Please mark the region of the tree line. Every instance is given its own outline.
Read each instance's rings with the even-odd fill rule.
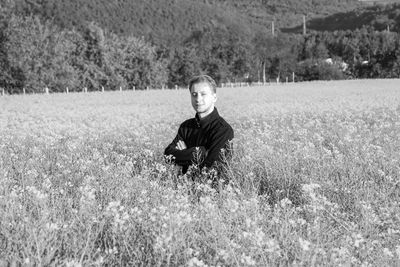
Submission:
[[[191,76],[204,72],[214,77],[218,83],[233,82],[265,82],[272,79],[291,77],[294,72],[297,81],[341,79],[352,78],[375,78],[400,77],[400,36],[397,32],[376,31],[370,26],[355,31],[313,32],[303,35],[277,33],[274,37],[267,33],[259,33],[250,38],[237,35],[234,27],[208,27],[194,31],[178,45],[171,46],[153,43],[146,39],[133,36],[122,36],[103,29],[95,23],[88,23],[81,29],[63,29],[48,20],[44,20],[34,15],[23,16],[3,12],[0,18],[0,86],[10,93],[33,92],[41,92],[48,87],[52,92],[73,91],[82,91],[83,87],[90,91],[107,90],[154,88],[185,86]]]

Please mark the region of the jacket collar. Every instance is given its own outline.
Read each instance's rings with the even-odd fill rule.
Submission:
[[[199,117],[197,113],[196,112],[195,118],[197,126],[197,127],[202,128],[203,128],[216,119],[218,119],[220,117],[216,107],[214,107],[214,109],[210,114],[205,117],[201,119]]]

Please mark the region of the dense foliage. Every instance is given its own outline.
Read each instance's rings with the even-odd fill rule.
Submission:
[[[312,6],[310,1],[287,2],[269,1],[239,1],[202,1],[198,2],[178,0],[172,1],[119,1],[117,5],[104,1],[24,1],[12,1],[2,0],[0,8],[0,87],[10,92],[40,92],[49,87],[49,91],[99,90],[136,89],[185,86],[191,76],[202,72],[212,75],[220,83],[245,81],[249,82],[292,79],[293,72],[297,81],[321,79],[328,80],[333,79],[379,77],[399,77],[400,36],[395,32],[379,31],[386,22],[393,30],[397,27],[395,23],[400,6],[370,7],[363,9],[366,13],[376,11],[377,17],[367,26],[360,25],[360,29],[327,31],[308,31],[307,35],[277,32],[274,36],[269,31],[268,14],[287,14],[276,20],[277,24],[291,26],[290,17],[297,17],[296,10],[311,14]],[[348,8],[358,6],[354,1],[329,1],[332,3],[316,2],[313,15],[320,15],[326,12],[344,12]],[[259,10],[263,14],[258,20],[253,10]],[[378,14],[388,13],[388,21]],[[310,28],[315,23],[316,19],[310,22]],[[284,30],[290,32],[289,27]]]
[[[218,109],[235,130],[235,152],[223,177],[230,179],[231,185],[217,191],[205,183],[216,173],[204,171],[201,175],[196,169],[184,176],[177,174],[177,168],[164,161],[163,150],[175,135],[180,122],[193,114],[188,90],[128,92],[96,94],[64,94],[0,97],[0,266],[244,266],[400,266],[400,94],[397,79],[326,82],[218,89]]]
[[[300,24],[302,20],[302,15],[307,14],[311,19],[315,16],[324,16],[340,12],[348,12],[361,5],[357,0],[253,0],[162,0],[120,0],[116,2],[105,0],[72,0],[68,1],[58,0],[16,0],[16,12],[21,15],[38,15],[45,19],[51,19],[60,26],[70,28],[74,27],[80,29],[85,27],[88,22],[95,21],[103,28],[119,34],[142,36],[153,39],[158,42],[174,42],[182,40],[196,30],[211,26],[234,27],[240,31],[239,35],[253,32],[269,28],[271,20],[276,20],[276,27],[290,27]]]

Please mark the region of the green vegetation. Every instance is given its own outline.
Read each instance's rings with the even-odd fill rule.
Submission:
[[[275,20],[278,27],[288,27],[298,25],[302,20],[302,15],[307,14],[312,18],[316,16],[325,16],[340,12],[348,12],[361,5],[355,0],[320,0],[316,1],[304,0],[288,0],[284,1],[270,0],[236,0],[232,1],[222,0],[133,0],[120,0],[116,2],[112,2],[105,0],[73,0],[69,1],[57,0],[16,0],[16,12],[21,15],[38,15],[45,20],[50,19],[63,28],[70,28],[74,27],[80,29],[86,27],[87,23],[94,21],[101,27],[117,34],[143,36],[158,43],[171,43],[181,42],[194,31],[212,27],[234,28],[236,35],[252,35],[257,31],[266,32],[270,27],[270,21]]]
[[[206,183],[192,183],[188,176],[178,176],[176,167],[166,163],[163,157],[164,148],[176,134],[177,125],[184,119],[194,115],[187,90],[152,90],[141,92],[62,94],[0,97],[0,259],[0,265],[47,266],[390,266],[400,266],[400,137],[399,80],[359,80],[349,81],[303,83],[274,86],[218,89],[218,109],[235,130],[234,155],[226,170],[232,184],[218,193],[206,184],[211,173],[204,172],[196,177]]]
[[[354,30],[362,28],[366,26],[372,27],[376,30],[381,31],[389,29],[390,31],[399,32],[400,28],[400,4],[385,5],[376,5],[359,8],[345,12],[339,12],[322,17],[312,18],[308,21],[308,28],[312,30],[321,31],[350,30]],[[295,33],[300,33],[302,30],[302,26],[283,28],[281,31]]]
[[[395,30],[399,5],[377,6],[355,9],[359,5],[358,1],[246,1],[192,1],[182,0],[120,1],[113,3],[106,1],[86,1],[80,0],[68,1],[26,0],[10,1],[2,0],[0,11],[0,86],[10,93],[33,92],[43,92],[47,87],[51,92],[91,90],[107,90],[155,88],[185,86],[192,75],[206,73],[214,77],[218,83],[235,82],[266,82],[270,80],[284,80],[294,73],[297,81],[321,79],[325,80],[353,78],[380,78],[399,77],[400,36],[397,32],[377,31],[388,27]],[[340,29],[340,23],[336,23],[339,28],[334,31],[322,31],[325,25],[332,30],[330,21],[340,19],[343,14],[349,14],[346,24],[359,25],[357,29]],[[307,13],[310,20],[308,33],[304,35],[296,34],[298,22],[302,17],[301,13]],[[270,23],[275,15],[277,33],[272,37]],[[359,24],[351,22],[364,15]]]

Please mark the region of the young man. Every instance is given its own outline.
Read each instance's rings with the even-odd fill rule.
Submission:
[[[182,173],[186,173],[189,166],[194,163],[200,165],[200,168],[204,167],[211,167],[218,162],[223,162],[224,158],[231,152],[230,143],[234,136],[233,128],[219,115],[215,105],[217,100],[216,89],[216,83],[212,78],[206,75],[193,77],[189,83],[189,89],[191,97],[191,102],[193,107],[196,112],[195,118],[187,120],[180,125],[177,135],[170,145],[165,149],[165,155],[171,155],[175,158],[175,163],[182,166]]]

